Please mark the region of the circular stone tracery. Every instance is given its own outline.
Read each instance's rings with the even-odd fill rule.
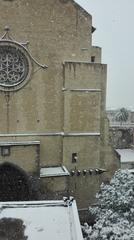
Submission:
[[[13,46],[0,46],[0,85],[3,86],[7,87],[14,86],[19,84],[27,77],[29,68],[28,65],[28,61],[24,54],[21,50],[16,48]]]

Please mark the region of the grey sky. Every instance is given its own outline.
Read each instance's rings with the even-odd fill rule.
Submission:
[[[93,35],[93,45],[96,45],[102,47],[102,62],[108,64],[107,92],[107,107],[113,108],[122,107],[134,108],[134,26],[133,28],[134,20],[134,0],[76,0],[82,6],[92,15],[93,19],[93,26],[97,28],[96,32]]]

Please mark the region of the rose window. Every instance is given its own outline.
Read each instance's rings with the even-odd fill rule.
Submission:
[[[4,87],[10,87],[18,85],[25,80],[28,74],[29,68],[28,60],[27,59],[23,52],[18,48],[13,46],[6,45],[2,45],[1,47],[0,45],[0,85]]]

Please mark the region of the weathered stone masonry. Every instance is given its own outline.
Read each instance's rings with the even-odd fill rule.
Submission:
[[[0,31],[2,37],[5,26],[10,26],[11,32],[7,27],[5,37],[1,40],[5,43],[17,47],[22,51],[28,59],[28,63],[30,74],[20,82],[16,82],[14,75],[14,61],[11,57],[12,67],[13,71],[9,77],[11,82],[10,86],[4,86],[2,83],[6,77],[0,77],[0,146],[1,150],[0,161],[1,166],[6,163],[13,164],[14,168],[18,167],[35,180],[38,198],[58,198],[64,195],[72,195],[76,197],[79,208],[84,208],[94,201],[94,197],[102,180],[108,180],[117,167],[117,163],[114,162],[113,153],[108,141],[108,130],[105,112],[106,94],[106,78],[107,66],[101,63],[101,48],[92,46],[92,34],[95,29],[92,26],[92,16],[82,9],[78,4],[71,0],[66,1],[56,0],[20,0],[6,1],[2,0],[0,3]],[[28,40],[31,45],[24,45]],[[7,71],[11,71],[6,64]],[[108,173],[103,173],[107,169]],[[17,71],[20,73],[20,67]],[[12,85],[13,81],[16,83]]]

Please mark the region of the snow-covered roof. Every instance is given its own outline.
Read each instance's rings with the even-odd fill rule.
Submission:
[[[51,177],[58,176],[56,177],[61,176],[68,176],[70,175],[67,169],[63,166],[58,166],[60,167],[47,167],[41,168],[40,173],[40,177]]]
[[[134,169],[126,169],[132,174],[134,174]]]
[[[30,202],[14,202],[0,203],[0,219],[21,219],[25,227],[24,235],[27,236],[27,240],[63,240],[83,240],[82,236],[80,224],[78,214],[76,203],[74,200],[63,200],[59,201],[52,201]]]
[[[134,150],[132,149],[116,149],[117,153],[122,157],[120,159],[121,163],[130,162],[131,163],[132,162],[133,164],[134,160]]]

